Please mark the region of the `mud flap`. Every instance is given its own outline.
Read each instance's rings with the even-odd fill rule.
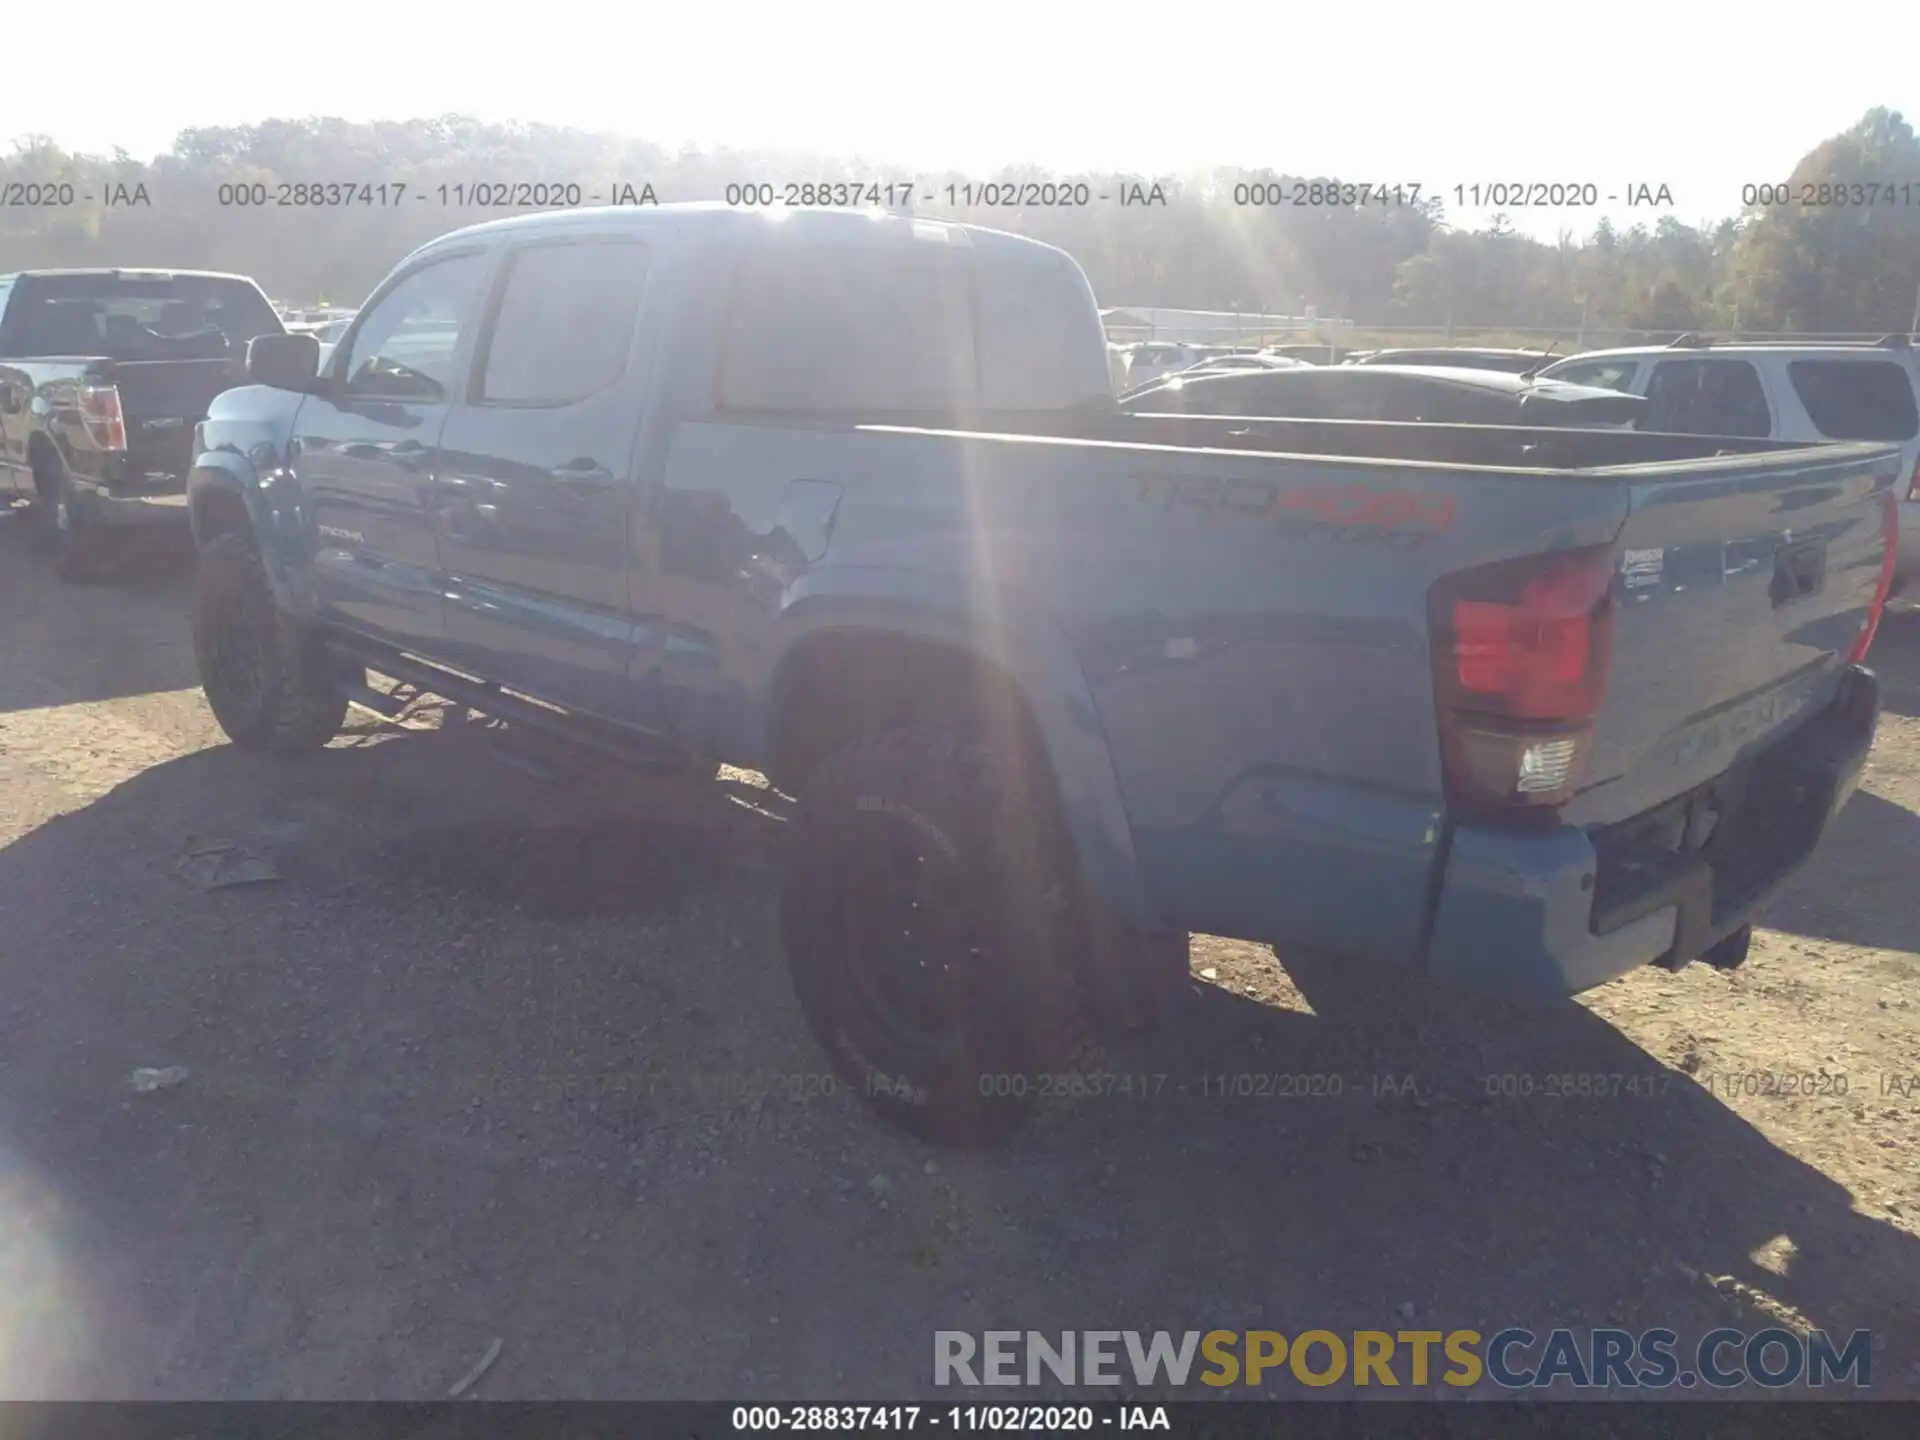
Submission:
[[[1703,962],[1719,970],[1730,971],[1744,964],[1749,955],[1753,936],[1753,927],[1750,923],[1730,933],[1702,952],[1698,958]]]

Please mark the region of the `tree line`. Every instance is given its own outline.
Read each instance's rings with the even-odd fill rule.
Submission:
[[[1342,195],[1333,204],[1241,204],[1328,178],[1223,169],[1178,176],[1060,175],[1018,166],[989,177],[917,176],[915,213],[969,219],[1059,244],[1085,266],[1102,303],[1339,316],[1378,326],[1657,332],[1701,330],[1825,333],[1907,330],[1920,286],[1920,140],[1900,113],[1876,107],[1852,127],[1811,147],[1776,193],[1756,194],[1740,214],[1698,227],[1669,214],[1623,230],[1605,222],[1550,243],[1517,234],[1504,214],[1473,230],[1449,224],[1442,196]],[[537,124],[500,124],[456,116],[368,123],[320,118],[185,130],[153,160],[66,152],[44,137],[23,137],[0,165],[0,269],[113,264],[226,270],[254,275],[271,295],[299,303],[355,303],[409,249],[450,229],[534,205],[743,197],[761,182],[885,182],[902,176],[852,160],[741,150],[671,152],[640,140]],[[1054,200],[1106,195],[1107,201],[1030,206],[978,205],[983,182],[1048,190]]]

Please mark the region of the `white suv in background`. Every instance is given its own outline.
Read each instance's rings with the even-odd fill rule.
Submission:
[[[1649,405],[1636,426],[1641,430],[1798,440],[1867,440],[1901,444],[1904,462],[1895,490],[1900,500],[1899,541],[1891,603],[1902,609],[1920,609],[1920,360],[1904,336],[1873,344],[1704,343],[1689,335],[1673,345],[1587,352],[1559,361],[1541,371],[1541,377],[1609,388],[1646,397]]]

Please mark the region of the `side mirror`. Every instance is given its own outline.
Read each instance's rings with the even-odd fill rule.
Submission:
[[[250,382],[305,394],[313,389],[319,368],[319,341],[310,334],[259,335],[250,341],[247,348],[245,366],[247,377]]]

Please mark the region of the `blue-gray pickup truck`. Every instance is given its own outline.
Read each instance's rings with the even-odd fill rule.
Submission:
[[[373,672],[616,752],[629,742],[757,769],[798,800],[781,896],[784,943],[800,1004],[838,1071],[888,1117],[934,1140],[983,1143],[1005,1133],[1185,979],[1188,931],[1247,938],[1342,965],[1536,996],[1567,996],[1644,965],[1739,964],[1758,908],[1809,853],[1858,780],[1880,709],[1866,655],[1890,580],[1897,450],[1608,431],[1123,413],[1114,401],[1095,296],[1064,252],[1014,235],[896,215],[673,206],[518,217],[448,234],[407,257],[370,298],[322,371],[310,336],[254,340],[247,384],[219,396],[199,430],[188,496],[199,556],[194,638],[207,699],[236,745],[288,753],[326,744]]]

